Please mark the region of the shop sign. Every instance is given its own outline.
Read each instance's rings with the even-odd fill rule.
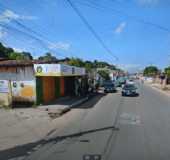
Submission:
[[[34,65],[35,75],[40,76],[58,76],[56,75],[60,74],[60,65],[58,64],[36,64]]]
[[[85,69],[83,68],[72,66],[67,65],[63,64],[36,64],[34,65],[35,75],[40,76],[65,76],[80,75],[85,75]]]
[[[0,93],[9,93],[9,81],[5,80],[0,80]]]

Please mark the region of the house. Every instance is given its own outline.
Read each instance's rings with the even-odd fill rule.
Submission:
[[[8,104],[13,103],[25,103],[40,104],[47,103],[54,100],[59,97],[64,96],[78,95],[78,89],[85,87],[85,69],[83,68],[76,67],[63,64],[60,64],[56,62],[48,62],[36,60],[32,61],[5,60],[7,61],[0,61],[0,80],[1,84],[0,87],[0,92],[1,96],[0,103],[4,103],[7,104],[6,102],[2,102],[4,97],[8,97],[6,99],[10,101]],[[6,90],[3,88],[8,88]]]

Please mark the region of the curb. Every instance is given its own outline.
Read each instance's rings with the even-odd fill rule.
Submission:
[[[166,91],[161,90],[161,89],[156,87],[149,84],[147,84],[148,86],[155,90],[163,95],[165,95],[169,97],[170,97],[170,93],[169,95]]]
[[[52,113],[52,117],[54,114],[54,117],[58,117],[61,116],[66,113],[70,111],[72,109],[77,107],[75,106],[77,106],[87,101],[91,98],[97,94],[89,94],[89,95],[81,99],[76,102],[61,110],[61,111],[57,113],[53,112],[55,113]]]
[[[89,96],[88,96],[84,98],[79,100],[76,102],[70,105],[68,105],[70,106],[66,108],[61,111],[60,116],[68,112],[73,108],[74,108],[79,105],[89,100]]]

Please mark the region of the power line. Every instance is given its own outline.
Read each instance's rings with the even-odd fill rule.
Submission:
[[[40,45],[44,47],[42,48],[44,48],[48,51],[52,52],[53,53],[55,52],[54,49],[50,49],[48,46],[51,44],[52,44],[54,43],[48,40],[47,39],[45,36],[40,33],[37,32],[23,24],[17,20],[16,19],[12,19],[8,18],[10,20],[13,22],[14,22],[19,26],[24,29],[24,30],[29,31],[29,33],[25,32],[22,31],[17,29],[18,28],[11,27],[6,25],[6,26],[2,24],[0,24],[2,27],[6,27],[6,28],[14,30],[22,34],[24,34],[33,39],[39,42],[39,44],[42,44]],[[3,9],[8,9],[7,7],[1,4],[0,3],[0,7]],[[57,53],[54,53],[58,56],[64,57],[62,54],[57,51]],[[30,34],[30,32],[32,33],[35,35]],[[67,56],[65,55],[66,58]],[[42,38],[39,38],[40,37]]]
[[[8,30],[12,30],[16,32],[26,36],[37,41],[44,49],[48,51],[52,51],[53,54],[54,52],[55,51],[50,50],[44,41],[26,32],[20,30],[14,27],[10,26],[9,25],[0,23],[0,26],[7,29]],[[61,54],[57,53],[54,54],[56,54],[62,57],[65,57]]]
[[[29,31],[29,34],[27,33],[26,32],[27,36],[28,36],[35,39],[36,37],[36,42],[37,41],[47,49],[50,49],[46,47],[45,44],[44,40],[41,39],[34,36],[31,34],[30,33],[30,32],[39,37],[43,38],[44,39],[48,39],[42,35],[42,34],[37,32],[26,26],[17,20],[15,19],[10,19],[9,17],[9,21],[10,20],[16,24],[20,27],[27,31]],[[1,4],[0,7],[3,9],[7,9],[7,7]],[[46,40],[48,44],[52,43],[48,40]],[[23,30],[22,33],[23,35]],[[14,29],[13,27],[12,29]],[[9,27],[8,28],[9,30]],[[16,31],[16,28],[15,29]],[[109,60],[110,62],[110,59]]]
[[[82,2],[75,2],[80,4],[94,9],[106,11],[111,11],[115,14],[117,14],[125,16],[131,19],[132,20],[137,22],[140,23],[147,25],[152,26],[158,29],[163,31],[170,32],[170,29],[161,25],[157,24],[144,20],[132,15],[130,15],[126,13],[116,9],[114,9],[111,7],[106,6],[97,4],[91,1],[86,0],[86,3]]]
[[[112,51],[109,49],[101,38],[89,23],[87,20],[80,11],[73,3],[71,0],[66,0],[73,9],[77,14],[88,29],[93,35],[96,39],[106,51],[107,53],[113,57],[116,61],[119,60],[117,56],[113,55]]]

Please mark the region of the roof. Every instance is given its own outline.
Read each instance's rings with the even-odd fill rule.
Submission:
[[[26,66],[33,66],[33,64],[39,64],[39,63],[43,64],[48,63],[48,64],[55,63],[53,64],[60,62],[58,61],[51,61],[37,60],[2,60],[4,61],[0,61],[0,67],[12,67],[16,66],[14,67],[19,66],[23,66],[21,67]]]

